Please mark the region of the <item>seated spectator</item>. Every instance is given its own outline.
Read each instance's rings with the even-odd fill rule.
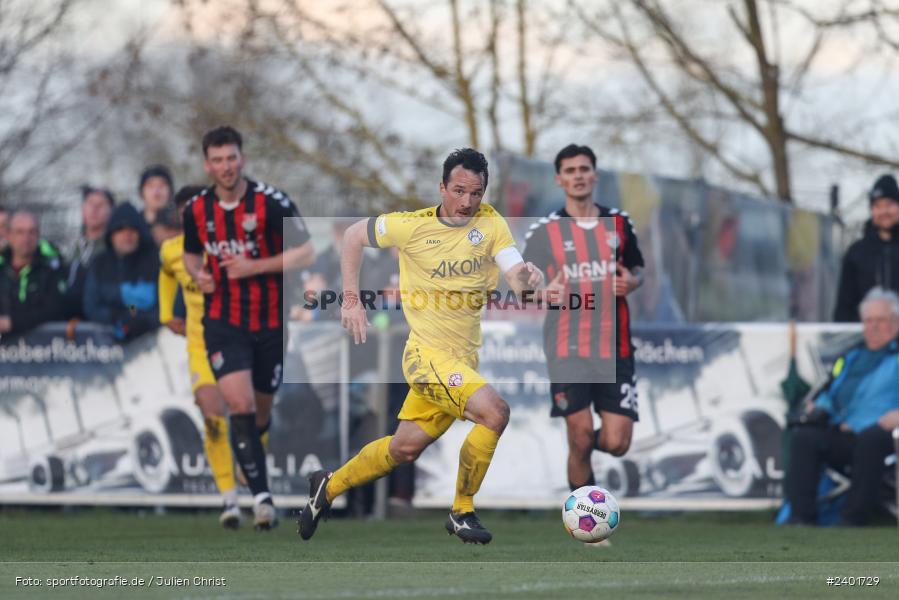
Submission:
[[[82,203],[81,207],[82,221],[81,235],[76,242],[67,272],[67,312],[69,317],[83,318],[82,298],[89,264],[105,249],[105,234],[110,217],[115,206],[115,199],[109,190],[84,186],[82,190]]]
[[[899,423],[899,344],[896,339],[899,334],[899,296],[876,286],[866,295],[859,308],[862,317],[864,342],[854,347],[836,361],[830,381],[806,409],[805,423],[794,430],[791,441],[791,457],[790,480],[786,482],[788,498],[792,507],[791,524],[816,524],[816,495],[822,467],[826,465],[849,474],[852,482],[842,513],[842,524],[852,526],[865,525],[876,507],[884,474],[884,459],[895,450],[890,433]]]
[[[19,210],[12,213],[9,219],[8,245],[0,256],[0,334],[16,334],[23,333],[43,323],[64,318],[63,303],[66,286],[63,269],[58,258],[49,257],[40,251],[38,221],[36,215],[24,210]]]
[[[142,215],[148,229],[154,224],[160,211],[171,203],[173,192],[173,179],[170,171],[165,165],[151,165],[141,173],[139,185],[139,192],[143,205]]]
[[[159,268],[158,252],[140,215],[132,205],[126,202],[117,206],[110,218],[105,238],[106,250],[92,261],[86,278],[83,301],[84,311],[90,321],[113,325],[118,339],[130,339],[158,327],[157,302],[157,280]]]

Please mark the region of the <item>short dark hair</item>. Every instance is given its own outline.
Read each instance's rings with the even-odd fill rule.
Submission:
[[[443,164],[443,171],[442,180],[445,186],[448,183],[452,170],[456,167],[461,165],[465,169],[483,175],[484,185],[486,190],[488,179],[488,162],[483,154],[472,148],[464,148],[456,150],[449,154]]]
[[[223,125],[209,131],[202,137],[202,145],[204,156],[208,156],[208,147],[218,147],[233,144],[237,145],[238,149],[242,151],[242,135],[235,129],[228,125]]]
[[[151,229],[160,226],[175,230],[181,230],[182,228],[181,214],[176,205],[169,203],[164,206],[156,215],[156,219],[152,224]]]
[[[153,177],[160,177],[165,180],[171,193],[174,188],[173,178],[170,170],[167,166],[160,164],[156,164],[146,167],[141,173],[139,181],[138,191],[142,193],[144,186],[149,179]]]
[[[96,187],[91,185],[82,185],[80,189],[82,197],[82,203],[86,201],[89,195],[96,193],[100,194],[105,197],[110,207],[111,208],[115,208],[116,201],[112,192],[105,188]]]
[[[560,173],[560,169],[562,160],[575,157],[581,155],[587,156],[589,158],[594,169],[596,168],[596,157],[591,148],[585,145],[577,145],[572,143],[563,148],[556,156],[554,162],[555,170],[556,174]]]
[[[187,185],[180,188],[174,196],[174,204],[177,208],[179,212],[183,209],[184,205],[192,198],[197,195],[205,189],[204,186],[196,185]]]

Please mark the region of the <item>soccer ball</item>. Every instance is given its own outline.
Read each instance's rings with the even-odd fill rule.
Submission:
[[[618,527],[620,520],[620,510],[617,501],[611,493],[602,488],[594,486],[583,486],[573,491],[564,502],[562,513],[562,521],[567,532],[575,539],[587,543],[596,543],[608,538]]]

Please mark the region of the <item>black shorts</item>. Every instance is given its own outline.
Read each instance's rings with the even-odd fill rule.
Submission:
[[[592,405],[596,412],[605,411],[626,416],[635,421],[639,421],[636,382],[633,361],[619,360],[616,366],[616,383],[603,383],[587,382],[583,377],[577,383],[568,383],[552,380],[550,389],[552,405],[551,417],[563,417],[580,411]],[[550,363],[550,374],[557,370]]]
[[[250,370],[254,390],[261,393],[272,394],[279,388],[282,379],[284,348],[284,336],[281,328],[269,330],[265,329],[253,333],[246,329],[203,317],[204,338],[208,360],[216,379],[237,371]]]

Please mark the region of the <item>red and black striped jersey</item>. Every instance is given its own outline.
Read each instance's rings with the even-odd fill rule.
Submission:
[[[285,236],[293,247],[308,242],[309,234],[296,207],[285,193],[263,183],[248,180],[247,193],[234,207],[225,208],[217,198],[212,187],[205,189],[188,203],[184,210],[184,251],[193,254],[205,254],[206,264],[215,281],[214,293],[205,295],[205,317],[252,331],[277,329],[282,326],[283,310],[283,274],[278,272],[237,279],[229,278],[226,268],[221,267],[220,260],[226,255],[242,255],[256,259],[278,255],[283,252]]]
[[[612,276],[618,263],[629,269],[643,266],[644,262],[630,218],[626,212],[597,205],[601,219],[588,224],[579,223],[562,208],[533,224],[526,235],[525,259],[543,270],[548,281],[563,270],[568,276],[566,295],[579,295],[580,308],[571,310],[547,310],[544,326],[544,347],[547,358],[566,358],[631,359],[633,354],[630,333],[629,310],[625,297],[614,297]],[[593,299],[592,310],[585,301],[590,293]]]

